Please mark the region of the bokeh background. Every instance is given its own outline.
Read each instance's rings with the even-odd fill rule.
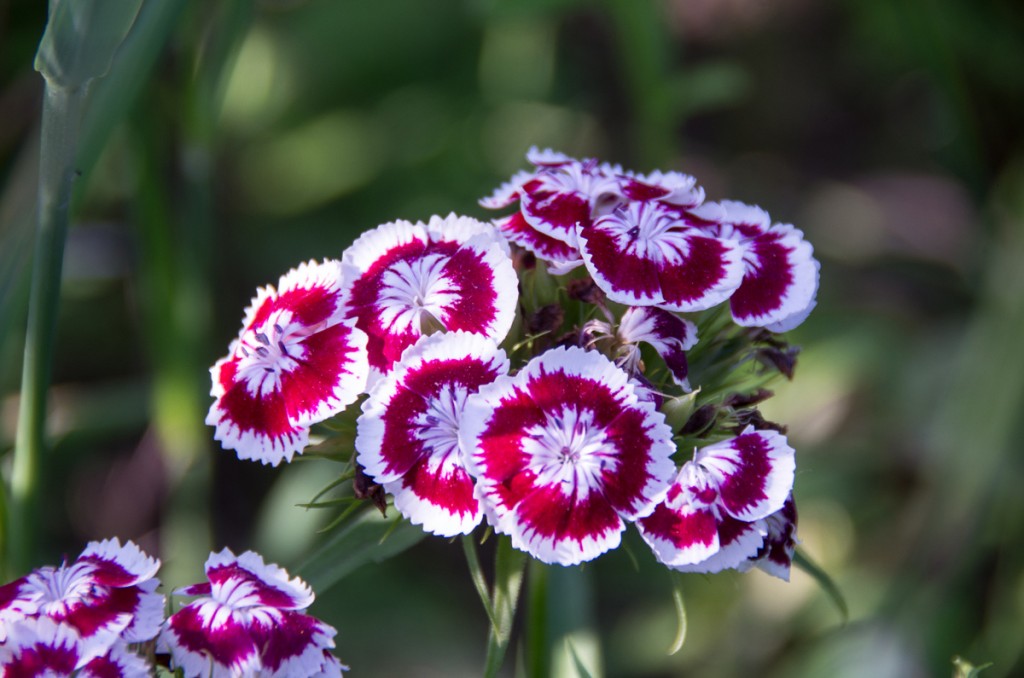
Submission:
[[[207,367],[225,352],[253,292],[302,260],[337,256],[363,230],[396,218],[417,220],[452,211],[484,217],[476,201],[521,167],[531,144],[609,160],[640,171],[662,168],[694,173],[712,199],[743,199],[804,230],[823,264],[819,308],[791,337],[804,347],[794,382],[780,383],[764,414],[787,424],[798,455],[797,495],[803,548],[835,578],[850,607],[847,623],[821,589],[801,571],[787,585],[756,572],[686,579],[689,636],[680,653],[667,655],[676,626],[667,576],[616,551],[588,567],[591,621],[607,676],[952,676],[952,657],[993,664],[983,676],[1024,675],[1024,415],[1024,5],[1006,0],[777,0],[264,0],[147,0],[112,72],[94,87],[83,129],[73,223],[67,249],[49,432],[41,563],[76,555],[86,540],[119,535],[162,555],[167,588],[196,581],[211,548],[257,549],[293,569],[324,538],[315,532],[338,513],[300,509],[337,469],[317,460],[274,470],[240,462],[215,447],[203,419],[209,403]],[[474,676],[482,666],[486,625],[458,544],[429,538],[393,559],[356,568],[321,593],[313,611],[339,628],[339,655],[363,676]],[[37,161],[41,83],[31,64],[45,21],[45,2],[0,0],[0,462],[8,479],[17,408]]]

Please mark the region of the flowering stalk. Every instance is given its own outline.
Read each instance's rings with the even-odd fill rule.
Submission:
[[[50,380],[63,257],[68,221],[68,211],[74,175],[74,161],[80,117],[84,101],[84,91],[79,88],[48,87],[43,102],[36,240],[31,282],[19,413],[11,491],[15,518],[11,525],[11,542],[12,570],[22,571],[34,559],[39,501],[39,470],[45,448],[46,396]]]
[[[671,172],[640,175],[603,163],[533,149],[528,156],[535,171],[519,173],[480,203],[488,209],[517,208],[490,223],[452,214],[422,222],[391,221],[363,234],[339,259],[305,263],[282,276],[277,286],[259,289],[227,354],[212,367],[214,401],[207,418],[217,440],[240,457],[275,466],[307,451],[335,450],[342,439],[327,422],[359,399],[352,493],[438,537],[462,536],[470,574],[490,623],[485,675],[497,674],[509,645],[527,554],[536,560],[527,633],[528,661],[538,676],[568,665],[596,667],[600,655],[590,652],[586,617],[587,588],[578,571],[546,568],[577,566],[618,547],[631,523],[662,565],[677,573],[759,568],[787,580],[795,546],[796,510],[791,496],[796,459],[778,424],[765,421],[757,409],[770,374],[792,375],[796,351],[774,335],[800,325],[815,304],[819,267],[801,233],[755,207],[731,201],[709,203],[693,177]],[[493,584],[488,588],[471,535],[483,522],[498,536]],[[677,587],[675,599],[682,629],[685,617]]]
[[[20,404],[11,492],[14,506],[9,553],[14,571],[22,571],[34,559],[39,499],[39,474],[45,447],[46,397],[50,380],[64,248],[67,232],[80,124],[89,83],[108,72],[113,56],[136,16],[142,0],[123,2],[108,0],[91,1],[51,3],[51,14],[36,57],[36,67],[46,82],[42,113],[36,238],[30,290]]]
[[[589,570],[581,568],[563,568],[532,561],[529,570],[529,601],[526,637],[527,676],[572,675],[601,675],[601,654],[594,622],[593,588]]]
[[[487,651],[484,674],[485,678],[493,678],[502,666],[512,633],[513,622],[520,594],[527,559],[526,554],[513,548],[511,539],[503,536],[499,538],[495,560],[495,581],[490,603],[493,611],[496,624],[492,625],[488,638]]]

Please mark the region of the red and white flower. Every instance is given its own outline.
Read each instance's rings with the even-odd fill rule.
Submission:
[[[611,300],[634,306],[655,306],[672,311],[698,311],[710,308],[728,299],[740,284],[743,276],[742,249],[734,241],[710,235],[680,215],[679,211],[659,201],[632,202],[594,220],[592,225],[579,227],[579,245],[585,265],[597,284]]]
[[[309,426],[333,416],[355,401],[365,388],[368,375],[365,334],[354,327],[354,321],[344,319],[340,263],[335,260],[305,263],[282,276],[276,289],[272,285],[260,289],[246,312],[240,336],[231,344],[228,355],[211,367],[213,404],[205,422],[215,427],[215,437],[226,449],[234,449],[240,459],[249,459],[275,466],[301,452],[308,442]]]
[[[521,211],[517,210],[513,214],[494,220],[495,225],[508,241],[523,247],[553,267],[564,273],[582,264],[577,247],[543,234],[532,227],[526,220]],[[519,171],[508,181],[502,184],[489,196],[478,201],[481,206],[488,209],[502,209],[518,203],[520,199],[520,191],[524,184],[534,179],[535,174],[527,171]]]
[[[755,566],[773,576],[788,581],[796,546],[797,512],[792,494],[786,501],[782,508],[764,519],[767,532],[762,546],[756,554],[738,568],[745,571]]]
[[[104,632],[84,637],[72,626],[47,617],[24,618],[11,626],[9,635],[0,647],[0,674],[8,678],[52,677],[105,678],[144,678],[150,675],[150,669],[142,658],[128,650],[123,641],[118,641],[116,633]]]
[[[663,206],[673,208],[681,213],[692,209],[703,203],[705,195],[704,190],[696,183],[696,179],[692,176],[676,172],[667,172],[655,171],[649,174],[636,174],[628,172],[620,178],[620,190],[627,199],[640,202],[653,201],[661,202]]]
[[[358,461],[372,478],[394,496],[395,507],[414,524],[421,524],[426,531],[442,536],[468,534],[483,519],[479,503],[474,494],[474,481],[466,471],[459,445],[459,431],[465,402],[468,396],[508,372],[509,364],[504,352],[491,340],[478,335],[455,332],[423,337],[403,353],[395,368],[372,390],[357,424],[356,448]]]
[[[642,358],[639,344],[643,342],[652,346],[663,359],[674,381],[686,391],[690,390],[688,379],[688,365],[685,353],[698,342],[697,327],[693,322],[681,318],[675,314],[656,307],[630,307],[623,314],[614,332],[610,323],[595,320],[587,323],[584,328],[585,333],[593,337],[591,343],[610,338],[615,342],[615,363],[635,378],[644,372],[641,367]]]
[[[735,242],[742,248],[744,271],[741,284],[729,299],[734,321],[739,325],[763,327],[775,332],[787,331],[801,324],[814,308],[819,278],[819,264],[813,255],[813,248],[804,238],[802,232],[789,224],[773,224],[767,212],[760,208],[733,201],[706,204],[694,212],[697,216],[709,215],[705,232]]]
[[[163,619],[164,597],[154,592],[160,583],[155,575],[160,566],[160,561],[147,555],[132,542],[128,541],[122,546],[116,538],[99,542],[90,542],[76,561],[70,565],[42,567],[19,579],[0,587],[0,641],[4,640],[13,624],[21,620],[45,617],[72,627],[88,646],[97,637],[120,639],[128,643],[144,642],[156,637]]]
[[[223,678],[242,675],[256,675],[279,678],[298,678],[316,676],[340,676],[344,668],[331,653],[336,629],[303,612],[313,601],[315,596],[306,583],[298,578],[290,578],[285,570],[273,564],[265,564],[261,556],[250,550],[236,557],[229,549],[210,555],[205,567],[208,581],[174,591],[176,595],[200,596],[169,618],[158,640],[158,650],[170,653],[172,666],[182,669],[186,678],[204,677]]]
[[[526,221],[539,232],[571,245],[575,245],[577,226],[589,224],[595,213],[620,200],[619,169],[590,159],[580,161],[563,156],[549,155],[551,162],[539,162],[544,156],[532,150],[527,156],[530,161],[539,166],[538,171],[520,187],[520,208]]]
[[[545,562],[571,565],[590,560],[619,544],[625,520],[634,520],[649,514],[661,499],[675,469],[670,457],[675,450],[670,429],[649,401],[640,401],[627,374],[599,353],[574,347],[553,349],[530,361],[515,377],[501,377],[468,398],[459,433],[469,469],[477,478],[477,493],[489,521],[499,533],[510,534],[513,545]]]
[[[679,571],[712,572],[739,567],[759,553],[768,530],[765,519],[783,507],[792,489],[795,467],[794,452],[781,434],[773,431],[755,431],[749,427],[740,436],[703,448],[697,452],[693,460],[685,464],[668,490],[664,502],[650,515],[637,522],[640,532],[661,562]]]
[[[552,275],[563,275],[583,264],[578,247],[547,235],[537,230],[527,222],[522,212],[518,211],[508,216],[494,220],[496,226],[508,240],[524,248],[546,263],[547,269]]]
[[[428,223],[390,222],[364,234],[345,252],[342,259],[346,284],[347,316],[369,335],[368,348],[372,384],[389,371],[404,351],[422,335],[440,329],[480,334],[499,342],[506,336],[514,318],[518,296],[518,281],[509,256],[507,243],[490,224],[452,214],[444,218],[434,216]]]
[[[581,265],[576,233],[578,225],[589,225],[595,216],[609,210],[623,199],[619,182],[621,174],[620,168],[588,159],[580,161],[558,152],[531,148],[526,157],[536,168],[534,172],[519,172],[479,203],[487,209],[499,209],[519,203],[519,211],[495,221],[496,225],[509,240],[527,249],[546,263],[553,274],[561,275]]]

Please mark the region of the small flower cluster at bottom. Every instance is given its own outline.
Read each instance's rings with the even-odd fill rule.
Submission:
[[[303,612],[315,598],[306,584],[249,550],[237,557],[227,549],[212,554],[205,565],[208,581],[179,589],[174,594],[199,597],[164,620],[165,597],[157,593],[160,562],[129,541],[122,546],[116,538],[100,542],[90,542],[75,563],[43,567],[0,588],[0,675],[11,678],[26,676],[80,676],[84,678],[132,678],[152,675],[152,668],[131,647],[155,641],[157,652],[170,655],[170,667],[181,670],[186,678],[242,676],[309,677],[340,676],[346,668],[331,653],[335,629]]]

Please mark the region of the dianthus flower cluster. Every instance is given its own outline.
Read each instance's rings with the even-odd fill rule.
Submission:
[[[392,496],[394,509],[429,533],[444,536],[468,534],[484,523],[542,562],[572,566],[618,547],[627,524],[633,522],[660,562],[676,570],[709,572],[757,565],[786,579],[795,543],[794,454],[779,426],[765,421],[754,407],[766,391],[726,389],[731,372],[759,362],[790,375],[795,352],[773,334],[799,326],[815,305],[819,266],[799,229],[775,222],[760,208],[731,201],[709,202],[693,177],[673,172],[638,174],[594,160],[577,160],[554,151],[530,151],[531,170],[518,173],[480,203],[485,208],[511,211],[489,222],[454,214],[421,222],[394,221],[365,232],[339,258],[306,263],[284,275],[276,286],[259,290],[227,355],[212,368],[214,403],[207,418],[221,444],[243,458],[277,466],[305,450],[313,427],[361,400],[354,443],[358,470]],[[702,351],[698,373],[689,356]]]
[[[167,663],[188,678],[208,677],[271,676],[280,678],[340,676],[345,668],[330,652],[336,630],[303,612],[315,598],[306,584],[250,551],[236,557],[227,549],[211,555],[205,567],[209,581],[175,591],[177,595],[200,596],[165,620],[165,597],[157,592],[160,561],[147,555],[136,544],[112,539],[90,543],[74,563],[43,567],[0,588],[0,675],[11,678],[38,676],[97,678],[143,678],[154,673],[146,657],[155,653],[169,655]]]

